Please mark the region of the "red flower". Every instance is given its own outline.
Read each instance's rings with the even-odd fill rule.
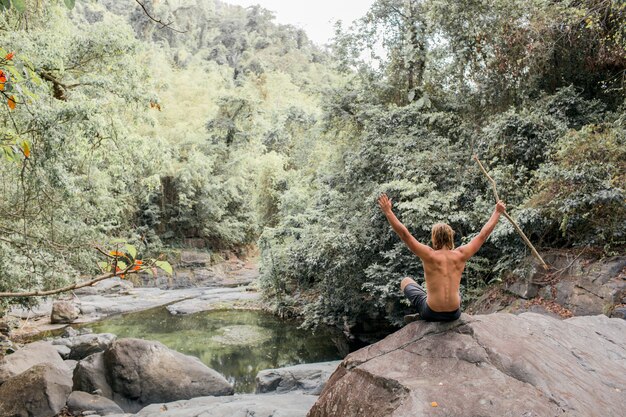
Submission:
[[[14,53],[13,52],[9,52],[11,53],[8,53],[5,57],[6,60],[10,60],[14,57]]]

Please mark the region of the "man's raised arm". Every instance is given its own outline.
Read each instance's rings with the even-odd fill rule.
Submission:
[[[506,207],[503,201],[499,200],[488,222],[483,227],[478,235],[472,239],[469,243],[456,249],[464,255],[465,260],[467,260],[477,252],[492,232],[497,224],[500,217],[501,213],[505,211]]]
[[[427,257],[432,250],[429,246],[420,243],[410,234],[408,230],[397,218],[393,212],[392,209],[391,199],[388,198],[386,194],[382,194],[378,199],[378,203],[390,224],[392,228],[411,251],[421,258]]]

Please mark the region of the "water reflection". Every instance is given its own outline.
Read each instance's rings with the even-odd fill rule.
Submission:
[[[158,341],[179,352],[198,357],[205,364],[223,374],[235,387],[236,392],[253,392],[255,387],[255,376],[259,370],[287,366],[298,364],[341,359],[346,353],[340,332],[327,328],[320,328],[315,332],[298,329],[298,322],[285,321],[265,312],[234,310],[206,312],[183,316],[172,316],[164,307],[151,310],[114,317],[86,325],[98,333],[110,332],[122,337],[132,337]]]

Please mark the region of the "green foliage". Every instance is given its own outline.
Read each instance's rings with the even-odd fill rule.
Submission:
[[[454,2],[447,0],[409,1],[379,0],[367,15],[346,30],[339,25],[333,49],[337,68],[353,78],[329,91],[323,104],[321,137],[325,157],[300,170],[307,188],[290,179],[284,182],[282,194],[271,188],[272,211],[278,210],[278,223],[270,222],[262,233],[263,280],[266,293],[300,303],[307,325],[326,323],[347,327],[381,317],[398,326],[406,306],[397,286],[404,275],[423,280],[421,263],[394,235],[374,202],[380,192],[391,195],[397,215],[419,241],[429,244],[431,224],[444,220],[454,228],[457,246],[471,240],[487,219],[495,204],[489,185],[470,157],[475,152],[486,163],[511,214],[538,246],[605,245],[610,248],[625,244],[623,127],[617,119],[624,118],[622,77],[626,70],[620,34],[625,19],[622,6],[595,2],[559,3],[540,1]],[[478,255],[468,261],[462,281],[463,301],[467,302],[529,254],[510,224],[502,221]],[[302,204],[294,211],[280,203],[297,195]]]
[[[549,163],[545,164],[537,174],[538,191],[531,202],[560,234],[554,234],[552,245],[575,244],[590,244],[596,246],[607,245],[611,246],[624,245],[626,241],[626,145],[626,132],[622,124],[585,125],[580,131],[573,130],[562,136],[554,146],[554,153]]]
[[[241,248],[258,242],[261,250],[262,289],[282,315],[304,314],[307,326],[325,323],[346,327],[381,318],[398,325],[407,307],[397,286],[404,275],[423,280],[422,264],[395,236],[374,202],[381,191],[390,193],[398,216],[418,240],[428,244],[433,222],[448,222],[456,231],[456,246],[470,241],[487,219],[494,205],[490,187],[470,157],[476,152],[487,165],[512,216],[538,246],[598,245],[610,250],[624,245],[624,142],[625,6],[609,1],[562,2],[509,0],[460,2],[449,0],[377,0],[366,15],[347,30],[339,25],[331,56],[311,43],[300,28],[275,24],[271,13],[259,7],[243,8],[205,0],[184,7],[178,2],[145,2],[149,14],[186,31],[185,36],[155,24],[133,0],[97,2],[45,2],[24,11],[6,10],[0,14],[3,53],[15,52],[13,59],[0,59],[0,69],[9,75],[4,91],[17,97],[15,109],[0,114],[0,175],[3,198],[0,202],[0,290],[48,289],[79,276],[98,272],[93,246],[116,237],[133,246],[124,252],[134,259],[138,253],[149,255],[190,238],[202,238],[212,249]],[[511,226],[502,222],[480,253],[467,264],[462,283],[463,300],[468,302],[527,253]]]
[[[12,260],[0,273],[0,284],[5,292],[33,289],[52,289],[84,273],[95,273],[97,256],[93,248],[95,242],[117,234],[130,235],[128,218],[132,218],[132,201],[144,175],[140,165],[128,163],[151,153],[139,137],[131,132],[138,108],[143,108],[148,99],[146,91],[137,85],[146,78],[139,53],[139,46],[128,27],[118,19],[111,18],[92,26],[70,24],[64,9],[49,7],[30,21],[37,28],[29,31],[8,30],[17,18],[6,15],[1,17],[5,32],[3,48],[15,52],[15,66],[23,65],[23,77],[14,87],[21,85],[24,99],[18,101],[14,111],[1,113],[0,125],[4,132],[10,132],[19,148],[18,152],[4,153],[11,158],[0,163],[3,196],[0,206],[3,244],[1,257]],[[26,94],[26,86],[32,89],[33,95]],[[110,77],[115,67],[117,78]],[[47,82],[35,82],[39,78]]]
[[[44,2],[20,14],[10,10],[0,15],[3,34],[0,67],[9,80],[2,83],[6,94],[16,95],[16,109],[0,113],[0,152],[5,156],[0,165],[3,198],[0,202],[0,254],[5,263],[0,273],[0,288],[5,291],[55,288],[82,275],[91,275],[101,270],[94,246],[117,236],[147,256],[155,255],[165,244],[178,245],[187,238],[201,238],[213,248],[238,248],[253,244],[263,224],[276,222],[277,196],[283,189],[273,170],[283,157],[262,156],[274,135],[281,138],[278,148],[288,145],[295,161],[306,161],[321,88],[340,77],[324,67],[324,54],[308,41],[301,29],[273,24],[271,13],[259,8],[227,7],[209,0],[198,3],[193,13],[168,2],[156,6],[146,2],[150,12],[183,27],[187,20],[193,36],[180,36],[151,22],[135,2],[78,2],[70,13],[61,2]],[[171,272],[166,261],[159,261],[164,270]],[[11,59],[2,58],[10,51],[16,51]]]

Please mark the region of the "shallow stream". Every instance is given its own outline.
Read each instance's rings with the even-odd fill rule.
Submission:
[[[261,370],[300,364],[340,359],[347,353],[343,347],[345,343],[342,333],[329,328],[320,328],[315,332],[298,329],[299,322],[285,321],[263,311],[232,310],[203,312],[189,315],[171,315],[164,306],[155,309],[108,318],[102,321],[84,325],[97,333],[114,333],[120,338],[129,337],[160,341],[168,347],[185,354],[196,356],[204,363],[224,375],[235,387],[237,393],[254,393],[256,373]]]

